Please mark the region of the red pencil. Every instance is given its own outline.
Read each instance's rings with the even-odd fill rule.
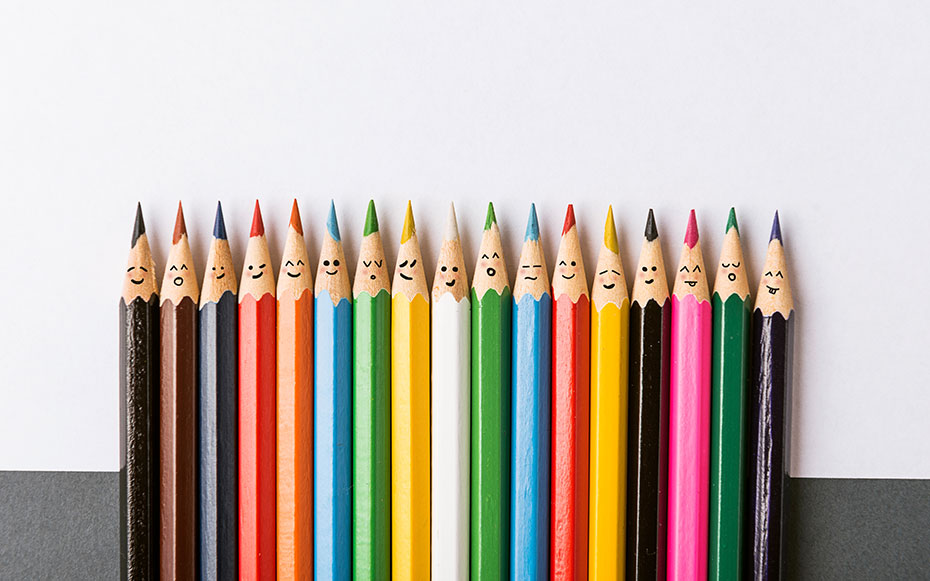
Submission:
[[[577,581],[587,579],[588,523],[589,395],[589,373],[590,311],[588,289],[572,204],[569,204],[552,281],[553,310],[552,315],[552,458],[551,573],[553,579],[573,579]]]
[[[251,231],[240,285],[239,302],[239,578],[247,580],[275,579],[275,470],[276,434],[275,417],[276,395],[276,313],[274,277],[259,206],[256,200]]]

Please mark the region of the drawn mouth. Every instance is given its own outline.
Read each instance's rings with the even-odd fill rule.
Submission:
[[[453,287],[455,285],[456,281],[454,280],[451,281],[444,284],[449,287]]]
[[[372,274],[371,276],[370,274],[370,278],[371,280],[375,280],[376,279],[376,275]]]
[[[570,276],[562,275],[563,279],[569,280],[575,277],[575,274],[573,274]]]
[[[728,278],[731,282],[736,280],[736,274],[734,273],[729,273],[728,276]]]
[[[175,277],[173,280],[173,284],[176,286],[180,286],[184,283],[184,279],[181,277]]]
[[[644,283],[647,284],[652,284],[654,281],[654,279],[650,279],[648,280],[644,280]]]
[[[216,280],[219,280],[225,277],[226,275],[226,273],[224,273],[216,276]]]
[[[604,288],[609,290],[615,287],[615,283],[610,283],[612,284],[604,284],[603,287]]]
[[[139,285],[143,283],[144,281],[144,279],[137,280],[135,279],[130,279],[130,283],[131,282],[134,284]]]
[[[496,272],[495,268],[489,267],[486,272],[487,272],[488,276],[492,276],[491,277],[495,276]]]
[[[412,280],[412,277],[404,275],[403,273],[399,273],[400,277],[405,280],[409,280],[408,281]]]
[[[262,272],[264,271],[260,272],[256,275],[252,275],[251,279],[259,279],[264,273]]]
[[[697,283],[697,281],[686,281],[688,280],[684,281],[683,282],[691,287],[694,287]]]
[[[774,288],[767,285],[766,286],[767,290],[768,289],[769,294],[775,295],[779,289],[780,288]]]
[[[537,277],[525,276],[525,279],[530,280],[536,280],[539,278]]]
[[[296,278],[300,276],[302,274],[300,273],[293,274],[290,272],[286,272],[287,276],[292,278]]]
[[[331,271],[333,272],[327,271],[323,271],[328,275],[334,275],[338,273],[338,271]]]

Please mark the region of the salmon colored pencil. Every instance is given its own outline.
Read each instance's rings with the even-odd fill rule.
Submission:
[[[563,229],[552,282],[553,309],[552,374],[552,475],[551,570],[553,579],[587,579],[588,549],[589,376],[590,309],[588,289],[573,207],[569,204]]]
[[[690,216],[672,296],[671,353],[669,411],[669,442],[668,465],[669,475],[667,572],[670,579],[706,579],[709,502],[710,402],[712,311],[704,262],[702,256],[695,213],[692,209]]]
[[[275,476],[276,334],[275,283],[259,205],[257,200],[240,285],[239,306],[239,579],[251,580],[272,579],[276,576],[275,553]]]
[[[313,282],[297,203],[294,199],[277,284],[277,340],[276,491],[276,567],[278,580],[311,579],[313,572],[313,540],[312,531],[313,489],[312,467],[313,423]]]

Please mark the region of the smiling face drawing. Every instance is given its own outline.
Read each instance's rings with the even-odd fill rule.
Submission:
[[[162,288],[161,299],[163,304],[166,300],[171,300],[176,306],[182,298],[188,296],[193,298],[196,303],[199,298],[198,282],[193,270],[193,259],[190,249],[187,235],[183,233],[172,246],[169,254]]]
[[[640,305],[645,306],[651,298],[662,305],[668,297],[668,286],[660,239],[657,237],[652,240],[646,239],[643,244],[635,273],[632,292],[632,300]]]
[[[705,267],[700,244],[696,241],[693,246],[683,244],[674,285],[673,292],[676,296],[693,295],[700,301],[709,300],[709,293]]]
[[[147,300],[157,291],[155,272],[155,267],[151,257],[146,235],[142,234],[131,249],[128,260],[127,268],[125,272],[123,288],[123,296],[127,303],[136,297],[142,297]]]
[[[498,251],[493,251],[489,253],[482,253],[479,257],[478,263],[476,266],[476,272],[481,271],[490,278],[492,278],[498,275],[505,276],[506,271],[505,266]]]
[[[784,313],[790,312],[793,308],[793,296],[786,265],[786,260],[783,246],[779,240],[772,240],[769,245],[765,263],[757,293],[755,308],[761,310],[766,317],[777,311]]]
[[[606,303],[613,303],[619,306],[624,299],[628,298],[627,287],[619,254],[603,245],[598,258],[591,294],[595,306],[599,311]]]
[[[749,293],[749,286],[738,232],[736,228],[730,228],[725,235],[717,270],[714,286],[714,293],[719,295],[725,301],[731,294],[737,294],[741,297],[747,297]]]
[[[214,238],[209,251],[201,296],[202,301],[217,301],[227,290],[235,293],[237,284],[236,273],[232,261],[228,240]]]
[[[363,237],[355,273],[355,279],[353,293],[355,297],[364,292],[373,297],[377,295],[381,290],[390,289],[390,280],[388,276],[381,237],[377,230]]]

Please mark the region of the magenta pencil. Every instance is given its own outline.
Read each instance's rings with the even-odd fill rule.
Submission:
[[[709,499],[710,403],[712,312],[704,263],[701,250],[695,214],[692,209],[690,216],[672,295],[668,471],[669,475],[667,569],[668,579],[706,579]]]

